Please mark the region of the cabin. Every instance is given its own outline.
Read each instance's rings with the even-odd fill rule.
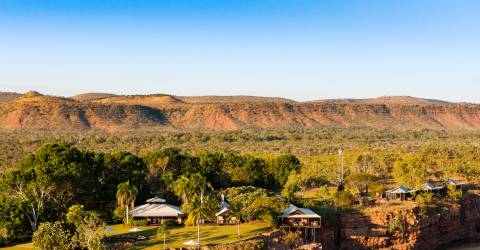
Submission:
[[[454,186],[459,186],[463,185],[459,182],[451,178],[450,178],[447,180],[442,182],[442,185],[447,186],[449,185]]]
[[[183,217],[184,215],[181,208],[177,206],[171,205],[166,203],[166,200],[158,197],[154,197],[146,201],[147,203],[143,205],[136,207],[131,210],[130,214],[134,220],[146,220],[150,224],[162,224],[166,221],[172,221],[180,225],[183,223]]]
[[[411,190],[407,188],[402,185],[401,185],[397,187],[386,191],[385,194],[386,199],[389,200],[406,200],[410,198],[412,198],[412,194],[416,192],[416,190]]]
[[[279,218],[279,223],[280,227],[288,230],[292,230],[298,232],[302,235],[306,242],[317,242],[317,238],[320,237],[321,229],[321,216],[317,214],[311,210],[307,208],[299,208],[292,204],[290,204],[288,208],[284,210],[282,215]]]
[[[236,224],[240,222],[239,218],[231,211],[231,207],[230,205],[225,199],[224,195],[222,193],[222,202],[219,210],[216,214],[217,222],[217,224],[222,225]]]
[[[311,210],[307,208],[299,208],[292,204],[290,204],[288,208],[284,210],[283,214],[279,218],[280,225],[285,227],[304,228],[321,228],[321,216],[317,214]]]
[[[424,182],[417,191],[424,192],[440,193],[441,191],[445,189],[445,187],[443,186],[436,186],[430,182]]]

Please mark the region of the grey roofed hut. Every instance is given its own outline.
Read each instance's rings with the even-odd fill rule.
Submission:
[[[290,204],[288,208],[283,211],[283,215],[279,216],[279,221],[280,227],[290,230],[298,231],[300,230],[304,236],[306,242],[310,241],[317,242],[317,233],[320,232],[321,224],[321,216],[317,214],[311,210],[307,208],[299,208],[292,204]]]
[[[442,182],[442,185],[448,186],[446,185],[460,186],[461,184],[461,183],[451,178],[450,178],[447,180]]]
[[[148,223],[155,224],[163,223],[165,220],[169,220],[174,221],[179,224],[182,224],[183,213],[180,207],[164,203],[167,201],[164,199],[155,197],[146,201],[148,203],[134,208],[130,213],[133,219],[144,219],[148,221]]]
[[[225,199],[224,195],[222,193],[222,203],[221,203],[219,211],[216,213],[217,223],[218,224],[235,224],[239,222],[239,218],[231,211],[231,207],[230,205]]]
[[[443,190],[444,188],[444,186],[436,186],[433,184],[429,182],[426,182],[422,184],[419,189],[421,191],[433,192],[437,192]]]
[[[386,191],[385,193],[388,200],[395,199],[405,200],[409,197],[412,195],[410,194],[416,192],[415,190],[411,190],[402,185],[401,185],[397,187]]]
[[[290,204],[288,208],[284,210],[282,215],[279,216],[281,224],[285,226],[298,227],[321,227],[321,216],[317,214],[311,210],[307,208],[299,208],[292,204]]]

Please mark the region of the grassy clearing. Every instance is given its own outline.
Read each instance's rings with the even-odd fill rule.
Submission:
[[[202,244],[217,244],[234,242],[238,240],[237,235],[237,226],[235,225],[222,226],[212,225],[202,225],[200,228],[201,232],[201,236],[200,240]],[[119,235],[126,234],[147,236],[149,240],[140,243],[133,249],[163,249],[163,238],[156,238],[157,227],[153,226],[137,227],[145,231],[137,233],[128,233],[128,231],[134,227],[127,227],[123,225],[113,225],[108,227],[114,231],[107,233],[107,235]],[[184,242],[197,239],[197,227],[193,226],[172,227],[166,241],[166,246],[169,248],[177,248],[182,247]],[[245,223],[240,225],[241,239],[245,239],[267,231],[268,226],[263,223]],[[34,249],[31,243],[14,246],[5,248],[2,248],[6,250],[30,250]]]
[[[3,248],[1,249],[8,250],[30,250],[34,249],[33,244],[31,243],[24,243],[26,244],[21,244],[9,247]]]
[[[200,240],[202,244],[217,244],[233,242],[239,240],[237,237],[237,226],[235,225],[230,226],[202,225],[200,228],[201,232],[201,236]],[[166,242],[166,246],[177,248],[182,247],[184,242],[197,239],[197,227],[193,226],[186,226],[184,227],[178,227],[172,228]],[[155,227],[140,227],[145,231],[138,234],[144,235],[149,237],[149,240],[139,244],[133,249],[159,249],[159,247],[163,247],[163,238],[157,238],[156,234],[157,228]],[[267,231],[268,226],[263,223],[249,223],[240,225],[241,238],[243,239],[251,237],[257,234]],[[122,225],[116,225],[112,227],[115,231],[111,234],[116,235],[126,233],[131,228],[126,228]]]

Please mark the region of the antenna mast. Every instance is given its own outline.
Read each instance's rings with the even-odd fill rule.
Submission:
[[[338,185],[339,189],[343,189],[344,179],[344,152],[342,148],[341,147],[338,151],[339,156],[339,160],[338,177]]]

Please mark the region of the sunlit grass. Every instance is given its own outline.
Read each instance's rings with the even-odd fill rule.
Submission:
[[[235,225],[222,226],[212,225],[202,225],[200,228],[200,240],[202,244],[220,244],[238,241],[237,232],[237,226]],[[192,226],[176,227],[171,229],[166,241],[166,246],[170,248],[178,248],[182,247],[184,242],[191,240],[197,240],[197,227]],[[145,231],[137,234],[148,236],[149,240],[136,245],[135,249],[159,249],[159,247],[163,247],[163,238],[157,238],[156,233],[158,227],[138,227]],[[241,240],[252,237],[259,233],[267,231],[268,226],[263,223],[248,223],[240,225]],[[124,225],[116,225],[111,227],[115,230],[112,234],[115,235],[126,233],[131,227],[126,228]]]
[[[214,225],[201,225],[200,230],[200,240],[202,245],[211,244],[218,244],[234,242],[239,240],[237,236],[237,226],[235,225],[220,226]],[[135,235],[143,235],[148,237],[148,240],[137,244],[134,249],[158,249],[163,248],[163,238],[157,238],[157,226],[142,226],[136,227],[145,231],[136,233],[128,233],[128,231],[134,227],[121,225],[112,225],[107,227],[114,230],[110,232],[106,235],[120,235],[124,234]],[[170,229],[170,233],[166,241],[166,247],[171,248],[178,248],[182,247],[184,242],[191,240],[197,240],[197,226],[178,226]],[[264,223],[257,222],[259,223],[245,223],[240,225],[241,240],[252,237],[259,233],[267,232],[268,226]],[[34,249],[32,243],[27,243],[1,249],[10,250],[30,250]]]

